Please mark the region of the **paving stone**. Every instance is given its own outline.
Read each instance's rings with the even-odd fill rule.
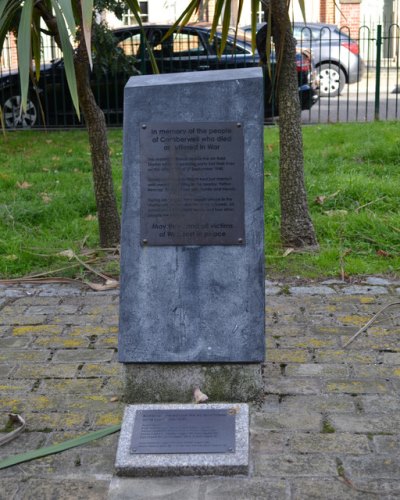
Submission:
[[[289,290],[291,294],[296,295],[329,295],[334,294],[336,293],[334,289],[328,286],[311,286],[303,287],[298,286],[294,287],[290,287]]]
[[[63,413],[59,412],[40,413],[38,412],[32,413],[28,411],[24,413],[24,417],[27,423],[27,427],[28,431],[48,431],[50,430],[55,431],[59,430],[82,429],[86,421],[87,417],[83,412],[73,412],[67,411]]]
[[[292,396],[286,396],[280,399],[279,406],[283,412],[295,412],[307,410],[307,411],[325,413],[354,413],[356,408],[355,405],[355,398],[349,395],[339,394],[322,394],[320,395],[310,395],[304,396],[300,395]],[[268,411],[268,399],[264,408]]]
[[[383,360],[384,364],[391,365],[400,365],[400,352],[393,353],[391,352],[384,352],[383,355]]]
[[[118,312],[118,305],[113,303],[103,304],[105,303],[97,303],[99,304],[94,304],[83,306],[80,313],[86,315],[94,315],[115,316]]]
[[[42,325],[47,321],[47,317],[43,315],[33,315],[27,316],[23,314],[18,315],[6,316],[2,314],[0,317],[0,324],[7,325]]]
[[[61,299],[57,296],[46,297],[34,296],[29,296],[27,297],[17,298],[15,302],[16,305],[20,306],[24,305],[25,306],[55,306],[61,303]]]
[[[90,344],[90,339],[86,338],[82,338],[69,336],[41,336],[40,338],[36,338],[32,343],[32,349],[69,349],[88,348]]]
[[[76,349],[72,350],[70,349],[66,350],[60,349],[56,353],[53,359],[54,362],[83,362],[87,361],[92,362],[104,362],[109,361],[113,358],[114,352],[112,349]]]
[[[361,396],[361,402],[365,412],[368,413],[376,413],[381,412],[382,414],[386,413],[399,412],[400,414],[400,396],[398,392],[394,394],[386,395],[367,395]]]
[[[325,382],[325,390],[328,392],[342,393],[349,394],[367,394],[374,393],[383,394],[389,392],[390,387],[386,381],[366,380],[333,380]]]
[[[366,454],[370,452],[369,441],[366,435],[356,435],[349,433],[339,433],[335,432],[331,433],[297,433],[290,438],[290,450],[294,453],[315,453],[352,454],[350,455]]]
[[[1,349],[5,349],[20,348],[27,347],[31,341],[31,339],[27,337],[26,338],[4,337],[0,339],[0,351]]]
[[[108,500],[141,500],[162,499],[162,498],[174,500],[202,500],[205,498],[204,493],[204,487],[202,481],[197,478],[155,478],[147,479],[114,477],[111,481]]]
[[[375,448],[377,452],[383,454],[387,453],[392,454],[399,455],[400,449],[400,435],[393,436],[381,435],[374,435],[373,438],[373,443]]]
[[[305,455],[297,454],[283,454],[281,455],[258,455],[254,457],[254,472],[255,476],[270,477],[283,477],[290,478],[294,476],[303,477],[312,476],[328,476],[332,477],[337,475],[337,468],[335,458],[322,454]]]
[[[288,365],[285,369],[285,375],[289,377],[311,377],[309,376],[329,377],[338,376],[345,377],[349,375],[349,368],[347,365],[331,364],[321,364],[306,363],[302,364],[297,365],[293,364]]]
[[[270,285],[265,288],[265,292],[266,296],[273,296],[277,295],[281,293],[281,287]]]
[[[72,314],[76,313],[79,308],[79,305],[62,304],[58,304],[53,306],[50,306],[46,304],[40,305],[33,305],[28,307],[26,314],[34,315],[39,314],[53,315],[62,314]]]
[[[349,295],[377,295],[388,294],[387,288],[382,286],[364,286],[354,285],[352,286],[344,287],[340,290],[342,294]]]
[[[103,383],[102,379],[81,379],[77,380],[73,379],[71,380],[67,379],[65,380],[43,380],[38,390],[39,394],[48,394],[61,392],[65,394],[99,394],[99,392]]]
[[[6,362],[10,360],[14,362],[31,363],[39,363],[47,361],[49,356],[49,353],[45,351],[35,351],[26,349],[26,350],[5,349],[0,352],[0,362]]]
[[[58,285],[54,286],[50,285],[45,285],[38,290],[38,295],[44,297],[51,297],[58,296],[56,297],[73,296],[79,296],[83,294],[84,290],[83,287],[81,290],[74,285],[69,286],[67,285]]]
[[[18,490],[21,490],[21,485],[17,482],[16,482],[14,478],[1,478],[1,475],[0,477],[1,483],[0,500],[7,500],[11,499],[18,498],[17,495]]]
[[[292,378],[280,378],[280,379],[268,381],[266,389],[266,392],[272,394],[290,395],[293,394],[319,394],[321,391],[321,386],[320,381],[312,378],[304,378],[300,379]]]
[[[24,432],[16,439],[11,442],[4,445],[0,447],[0,459],[4,459],[16,454],[23,453],[27,451],[35,450],[45,446],[46,441],[47,437],[47,433],[41,432]],[[1,488],[0,489],[0,499],[2,498],[1,495],[3,487],[2,479],[0,479]]]
[[[88,363],[86,362],[80,371],[78,376],[83,378],[102,377],[110,377],[108,376],[117,377],[122,377],[123,373],[123,367],[121,363],[114,363],[111,365],[107,365],[99,363]]]
[[[289,430],[318,431],[321,429],[322,421],[322,416],[320,413],[305,411],[301,411],[290,413],[284,410],[279,411],[275,411],[259,413],[254,414],[251,421],[251,428],[259,431],[260,429],[267,430],[281,430],[285,429]]]
[[[90,500],[107,500],[109,482],[108,478],[97,478],[93,477],[79,479],[75,478],[61,480],[57,478],[51,480],[45,481],[35,478],[29,478],[22,483],[22,487],[19,492],[19,498],[44,499],[59,499]]]
[[[374,454],[374,455],[351,457],[344,457],[343,462],[344,469],[348,474],[349,479],[363,477],[367,477],[392,480],[395,478],[400,479],[400,457],[394,455],[389,457],[386,455],[380,455]]]
[[[62,325],[97,325],[103,323],[103,316],[99,314],[100,315],[82,315],[58,315],[53,317],[52,320],[54,323]]]
[[[61,326],[53,324],[42,324],[38,325],[30,324],[29,325],[19,326],[15,326],[12,331],[13,336],[38,335],[60,335],[63,329]]]
[[[268,453],[282,453],[288,450],[289,442],[289,437],[285,433],[270,431],[264,429],[258,428],[252,428],[250,432],[250,455]]]
[[[370,496],[364,492],[358,491],[339,479],[324,478],[322,481],[321,478],[315,478],[303,479],[301,478],[292,483],[292,496],[291,500],[352,500],[376,500],[376,495],[372,495]]]
[[[15,365],[13,364],[0,364],[0,379],[4,379],[7,378],[10,373],[15,367]]]
[[[297,338],[289,337],[282,337],[277,341],[280,347],[287,348],[306,348],[304,349],[313,348],[330,348],[339,347],[338,342],[340,338],[326,338],[307,336],[300,336],[300,334]]]
[[[204,500],[254,500],[258,499],[273,500],[271,499],[282,500],[289,499],[288,492],[288,485],[286,481],[279,479],[261,478],[214,478],[207,481],[205,484]]]
[[[66,329],[66,333],[72,336],[79,336],[77,337],[86,336],[102,336],[114,334],[118,334],[118,327],[115,326],[107,327],[97,325],[93,325],[87,324],[89,325],[76,326],[69,328],[71,329]]]
[[[49,363],[45,365],[35,363],[37,364],[32,365],[19,366],[13,374],[13,379],[27,379],[50,378],[64,379],[65,378],[74,378],[78,370],[79,365],[77,363],[71,364],[57,364]]]
[[[375,277],[372,276],[368,277],[365,280],[366,283],[372,285],[378,285],[389,286],[391,285],[391,281],[390,280],[379,277]]]
[[[0,379],[0,393],[2,397],[6,394],[25,393],[30,392],[33,386],[33,381],[20,380],[16,380]]]
[[[400,415],[396,413],[388,414],[383,414],[375,413],[377,414],[353,415],[342,415],[336,414],[329,415],[329,419],[332,425],[337,431],[353,433],[381,433],[396,434],[400,432]]]
[[[377,354],[376,352],[364,350],[360,351],[328,349],[326,350],[315,350],[314,355],[314,361],[318,363],[361,363],[366,364],[375,363],[377,360]]]
[[[308,351],[304,350],[284,349],[269,349],[266,354],[266,360],[270,362],[287,363],[303,363],[309,361],[311,358]]]

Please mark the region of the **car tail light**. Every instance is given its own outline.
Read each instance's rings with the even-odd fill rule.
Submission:
[[[311,71],[311,62],[309,58],[306,55],[302,54],[297,54],[296,61],[296,69],[298,73],[303,72],[307,72]]]
[[[359,48],[357,43],[353,42],[343,42],[340,44],[354,54],[357,55],[359,54]]]

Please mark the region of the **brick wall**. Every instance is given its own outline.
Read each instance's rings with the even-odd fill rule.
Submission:
[[[340,16],[340,26],[348,28],[350,36],[357,38],[358,36],[360,25],[360,4],[352,4],[340,4],[341,15]]]
[[[0,68],[3,72],[7,71],[11,69],[15,69],[18,67],[17,50],[15,38],[13,34],[10,34],[8,38],[6,39],[3,50],[0,60]]]

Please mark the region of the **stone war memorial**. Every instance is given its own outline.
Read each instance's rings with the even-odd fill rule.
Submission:
[[[248,402],[257,399],[262,388],[261,367],[265,355],[264,310],[263,111],[262,107],[263,77],[261,68],[242,69],[131,77],[125,89],[124,120],[124,160],[119,349],[119,360],[124,366],[124,398],[127,403],[117,455],[116,469],[118,475],[242,474],[248,472]],[[208,397],[208,404],[193,404],[193,391],[199,387]]]

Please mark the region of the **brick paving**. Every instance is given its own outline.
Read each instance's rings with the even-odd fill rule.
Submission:
[[[400,282],[372,277],[356,283],[346,284],[333,280],[314,283],[283,283],[267,281],[266,302],[267,361],[264,368],[265,397],[251,407],[251,475],[245,478],[187,478],[129,479],[129,489],[114,479],[113,498],[218,499],[390,499],[400,498],[400,305],[391,308],[345,350],[344,343],[383,306],[400,300]],[[122,370],[117,358],[118,291],[94,292],[78,286],[64,285],[17,285],[9,287],[0,286],[0,429],[4,430],[10,412],[20,413],[27,421],[27,430],[12,442],[0,447],[0,459],[62,441],[121,421],[123,405],[118,399],[122,385]],[[118,433],[71,450],[0,471],[0,499],[106,499],[112,478]]]

